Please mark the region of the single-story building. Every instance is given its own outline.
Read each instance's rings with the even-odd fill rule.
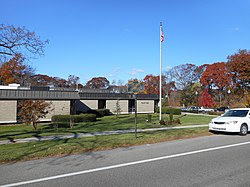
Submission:
[[[18,102],[25,100],[43,100],[51,103],[52,112],[47,115],[45,119],[41,119],[43,120],[50,121],[53,115],[66,114],[74,114],[84,112],[86,112],[91,109],[109,109],[111,113],[116,113],[118,106],[121,114],[128,114],[134,112],[136,105],[137,107],[137,113],[154,113],[156,107],[159,99],[158,95],[152,94],[144,94],[122,93],[113,93],[98,91],[99,92],[94,91],[82,92],[73,90],[65,89],[60,88],[60,89],[45,87],[34,87],[24,88],[17,85],[16,87],[12,85],[11,88],[8,86],[0,86],[0,123],[18,123],[18,110],[22,110],[18,106]]]

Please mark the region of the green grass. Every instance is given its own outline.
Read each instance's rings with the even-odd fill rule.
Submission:
[[[23,124],[13,125],[0,125],[0,140],[10,140],[24,138],[44,136],[59,135],[65,134],[80,133],[102,132],[105,131],[121,130],[134,129],[135,124],[134,123],[134,115],[120,115],[117,119],[116,116],[106,116],[102,118],[98,118],[97,122],[90,122],[73,124],[75,125],[72,129],[68,128],[59,128],[55,129],[50,126],[50,124],[44,124],[42,123],[38,125],[38,129],[34,130],[32,126]],[[180,118],[181,122],[181,125],[189,125],[204,124],[208,124],[213,117],[213,116],[188,115],[184,116],[178,116],[178,115],[173,118]],[[159,124],[159,118],[158,114],[152,114],[152,122],[150,123],[147,122],[147,114],[138,114],[138,129],[165,127]],[[170,117],[167,114],[162,115],[162,119],[166,120]]]
[[[192,125],[207,124],[211,121],[211,119],[215,118],[215,116],[201,115],[186,115],[186,116],[181,118],[180,121],[181,119],[181,124],[184,125]]]
[[[195,128],[175,130],[159,131],[143,133],[138,133],[138,138],[135,138],[134,133],[116,135],[100,136],[71,139],[23,143],[10,144],[0,145],[0,162],[8,162],[24,160],[36,159],[45,157],[49,157],[82,153],[90,151],[94,151],[111,149],[119,147],[123,147],[173,140],[178,139],[189,138],[204,135],[209,135],[208,128],[204,127],[205,128]],[[97,132],[117,130],[134,129],[134,115],[120,115],[117,119],[116,116],[107,116],[100,118],[95,122],[81,123],[74,124],[74,128],[61,128],[55,129],[51,128],[50,124],[39,124],[37,130],[34,130],[32,126],[23,124],[15,125],[0,125],[0,140],[9,140],[23,138],[65,134],[74,133],[82,133]],[[183,125],[208,124],[209,122],[214,116],[187,115],[183,116],[174,116],[174,118],[180,118],[182,126]],[[142,129],[147,128],[153,128],[164,127],[159,124],[159,118],[158,114],[152,114],[152,123],[147,123],[147,114],[138,114],[138,128]],[[162,115],[162,119],[166,120],[170,117],[166,114]]]
[[[104,136],[99,136],[84,138],[71,139],[48,141],[34,142],[26,143],[10,144],[0,145],[0,163],[42,158],[44,157],[63,156],[73,154],[77,154],[92,151],[104,150],[113,149],[119,147],[125,147],[144,144],[148,144],[166,141],[178,139],[182,139],[195,137],[210,134],[207,128],[190,128],[190,129],[159,131],[144,133],[139,133],[136,139],[133,133],[127,134],[114,135]]]

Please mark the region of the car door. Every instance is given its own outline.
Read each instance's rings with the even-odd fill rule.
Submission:
[[[250,110],[249,110],[246,120],[247,120],[248,128],[249,132],[250,130]]]

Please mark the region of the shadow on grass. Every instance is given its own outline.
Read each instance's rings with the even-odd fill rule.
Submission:
[[[42,137],[39,135],[43,132],[41,131],[23,131],[17,130],[19,131],[15,131],[11,130],[13,131],[6,131],[2,134],[4,135],[0,135],[0,139],[7,139],[11,141],[16,141],[14,140],[20,138],[35,137]]]

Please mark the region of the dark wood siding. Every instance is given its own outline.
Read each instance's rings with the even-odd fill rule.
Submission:
[[[43,99],[61,100],[65,100],[80,99],[78,92],[74,91],[68,92],[70,91],[42,91],[24,90],[6,90],[2,89],[4,90],[0,90],[0,99],[9,99],[7,100],[14,99],[40,99],[45,100]]]

